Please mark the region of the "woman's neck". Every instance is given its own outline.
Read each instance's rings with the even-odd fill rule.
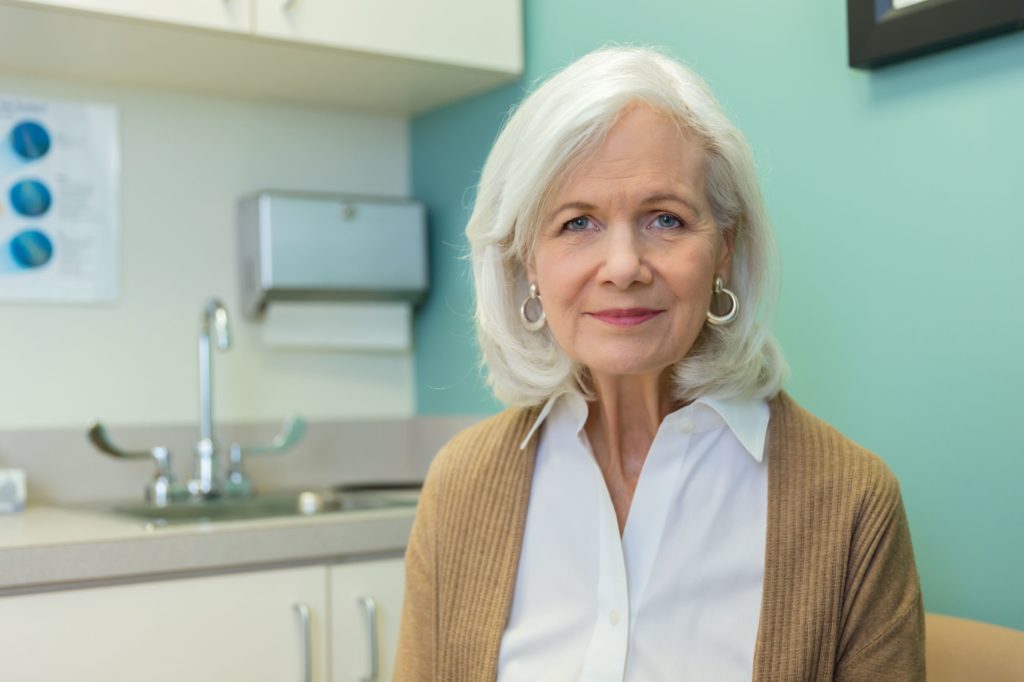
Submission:
[[[632,496],[651,445],[664,417],[679,406],[671,398],[671,379],[669,371],[657,375],[591,376],[592,384],[598,399],[590,405],[585,430],[596,460],[601,469],[619,519],[620,534],[624,528]]]

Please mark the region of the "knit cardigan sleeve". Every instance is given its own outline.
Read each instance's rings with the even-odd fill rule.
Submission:
[[[434,460],[423,486],[405,555],[405,591],[393,677],[395,681],[424,681],[436,679],[438,623],[436,579],[437,562],[436,531],[438,501],[443,498],[444,459],[443,452]]]
[[[496,679],[501,639],[511,604],[531,483],[535,444],[522,451],[519,447],[539,413],[537,409],[509,409],[460,432],[435,457],[424,485],[406,553],[406,589],[393,679],[397,682],[473,682]]]
[[[782,392],[771,401],[772,414],[766,443],[769,483],[769,503],[763,600],[754,670],[754,682],[805,680],[852,682],[869,681],[908,682],[924,679],[923,615],[918,575],[897,478],[883,461],[795,403]]]
[[[847,577],[835,677],[838,682],[864,682],[880,680],[911,681],[925,680],[924,643],[924,610],[907,519],[896,478],[886,469],[882,469],[880,479],[863,501],[859,522],[854,530],[851,546],[849,572]]]

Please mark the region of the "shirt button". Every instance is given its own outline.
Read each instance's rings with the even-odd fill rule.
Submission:
[[[615,626],[620,622],[620,615],[618,611],[613,609],[608,613],[608,618],[610,625]]]
[[[695,427],[694,423],[692,419],[685,419],[680,422],[678,427],[681,432],[685,433],[692,433]]]

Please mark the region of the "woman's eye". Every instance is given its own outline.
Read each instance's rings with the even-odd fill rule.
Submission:
[[[669,229],[674,228],[682,227],[683,225],[682,221],[674,215],[663,213],[657,216],[654,223],[656,227]]]
[[[590,219],[584,216],[579,216],[570,220],[563,224],[563,229],[570,231],[583,231],[589,228],[591,224]]]

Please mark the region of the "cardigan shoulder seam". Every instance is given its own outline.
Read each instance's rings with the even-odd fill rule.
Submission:
[[[898,489],[898,480],[884,459],[873,451],[845,435],[832,425],[804,409],[784,392],[772,401],[773,408],[777,405],[778,413],[773,409],[772,418],[781,417],[785,423],[786,431],[808,435],[821,444],[822,450],[813,454],[825,458],[823,472],[829,476],[850,477],[867,474],[867,479],[861,493],[868,495],[873,492],[884,497],[889,495],[894,486]],[[773,431],[770,423],[769,432]]]
[[[459,465],[465,457],[485,456],[500,457],[505,447],[492,448],[482,451],[475,451],[474,445],[484,440],[503,445],[510,451],[518,447],[518,443],[513,444],[510,438],[525,419],[536,414],[536,408],[507,408],[501,412],[483,419],[479,422],[467,427],[455,435],[441,447],[430,468],[438,467],[446,473],[446,477],[465,469]]]
[[[919,590],[914,599],[903,609],[886,629],[858,650],[839,662],[838,668],[843,668],[854,663],[859,658],[885,639],[899,626],[916,611],[920,608],[922,601],[922,595]]]

